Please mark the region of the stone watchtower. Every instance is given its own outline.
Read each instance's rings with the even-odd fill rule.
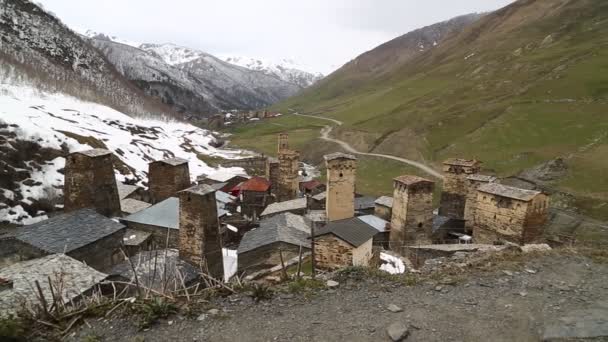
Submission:
[[[404,175],[394,179],[394,188],[390,235],[390,246],[392,250],[401,253],[401,248],[406,245],[425,244],[431,243],[431,239],[433,222],[433,198],[434,182],[420,177],[409,175]]]
[[[184,260],[200,268],[208,274],[218,279],[223,279],[223,266],[222,243],[219,228],[219,221],[217,215],[217,207],[215,195],[215,190],[208,185],[204,184],[194,186],[179,192],[179,257]]]
[[[298,151],[289,150],[288,136],[285,132],[278,135],[278,169],[279,167],[277,186],[277,197],[279,201],[285,201],[297,198],[299,189],[299,163],[300,155]]]
[[[265,178],[269,180],[271,184],[271,193],[277,195],[278,191],[279,176],[280,168],[279,160],[269,156],[266,160],[265,174]]]
[[[480,172],[480,162],[476,160],[468,160],[451,158],[443,162],[443,169],[445,176],[443,184],[443,188],[440,202],[439,215],[453,219],[464,220],[464,216],[467,192],[467,176]]]
[[[351,218],[354,216],[354,207],[355,187],[357,160],[355,156],[342,153],[334,153],[324,156],[327,172],[327,180],[326,213],[328,221],[333,221]]]
[[[120,216],[121,212],[120,201],[115,178],[111,152],[104,149],[91,149],[93,150],[71,153],[66,159],[65,171],[64,200],[64,210],[67,212],[85,208],[93,208],[102,215],[110,217],[116,216]]]
[[[468,233],[472,233],[475,225],[475,213],[477,206],[477,198],[478,188],[484,184],[493,183],[496,181],[496,177],[492,176],[485,175],[479,174],[473,174],[466,177],[467,187],[467,191],[464,214],[465,226],[465,231]]]
[[[160,160],[149,163],[148,182],[150,196],[152,203],[157,203],[171,197],[176,196],[177,192],[187,188],[191,186],[191,184],[188,161],[180,158],[172,158],[170,159]]]

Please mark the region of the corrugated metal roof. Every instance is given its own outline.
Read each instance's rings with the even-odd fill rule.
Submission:
[[[332,234],[343,240],[353,246],[358,247],[373,238],[378,232],[378,231],[368,224],[361,220],[355,217],[352,218],[330,222],[323,228],[315,232],[315,237],[328,234]]]
[[[239,190],[244,191],[267,192],[271,185],[270,183],[267,179],[260,177],[256,176],[244,182],[239,186]]]
[[[381,205],[390,208],[392,208],[393,204],[393,197],[387,196],[382,196],[375,201],[375,204]]]
[[[302,216],[296,215],[289,213],[284,213],[270,218],[261,220],[259,227],[249,231],[244,235],[239,245],[238,250],[239,254],[243,253],[277,242],[283,242],[292,244],[297,246],[310,247],[310,240],[307,239],[310,235],[310,227],[306,222]]]
[[[16,238],[49,253],[66,253],[95,242],[105,237],[115,233],[125,228],[124,225],[97,213],[94,209],[81,209],[79,210],[62,214],[29,226],[25,226],[18,230],[16,234]]]
[[[541,193],[540,191],[529,190],[508,186],[497,183],[489,183],[479,186],[478,190],[483,192],[500,196],[505,197],[511,198],[523,201],[529,201]]]
[[[365,216],[360,216],[356,218],[358,219],[369,225],[375,229],[380,232],[384,232],[388,231],[388,228],[389,222],[385,220],[374,215],[363,215]]]
[[[121,219],[123,221],[169,228],[175,229],[179,229],[179,199],[175,197],[171,197],[169,198],[141,211]]]
[[[286,201],[273,203],[267,206],[264,211],[260,215],[261,217],[295,210],[301,210],[307,208],[307,202],[306,198],[300,198],[292,200]]]

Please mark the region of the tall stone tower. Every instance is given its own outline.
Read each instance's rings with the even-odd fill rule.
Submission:
[[[218,279],[223,279],[223,266],[222,243],[219,228],[219,221],[217,215],[217,207],[215,195],[215,190],[208,185],[204,184],[194,186],[179,192],[179,254],[180,258],[200,268],[208,274]]]
[[[71,153],[66,159],[65,171],[64,200],[64,210],[67,212],[83,208],[93,208],[102,215],[110,217],[116,216],[120,216],[121,212],[120,201],[115,178],[112,160],[112,153],[104,149],[91,149],[93,150]]]
[[[324,156],[327,172],[327,179],[326,214],[328,221],[335,221],[350,218],[354,216],[354,207],[355,187],[357,160],[355,156],[342,153],[334,153]]]
[[[406,245],[423,244],[427,244],[431,243],[432,228],[433,222],[433,198],[434,182],[420,177],[409,175],[404,175],[394,179],[393,207],[392,211],[390,237],[390,246],[392,250],[401,253],[401,247]]]
[[[170,159],[160,160],[149,163],[148,181],[150,195],[152,203],[157,203],[171,197],[176,196],[177,192],[187,188],[191,186],[191,184],[188,161],[180,158],[172,158]]]
[[[271,193],[277,196],[278,192],[279,175],[280,169],[280,165],[278,159],[272,157],[268,157],[266,161],[265,178],[269,180],[271,184]]]
[[[471,174],[475,174],[479,172],[481,163],[476,160],[468,160],[451,158],[443,162],[443,170],[445,175],[439,210],[439,215],[454,219],[464,220],[464,215],[467,192],[467,182],[466,178]]]
[[[279,170],[277,180],[276,193],[278,201],[285,201],[297,198],[299,187],[299,161],[300,155],[298,151],[289,150],[288,133],[280,133],[278,137],[278,166]]]
[[[289,150],[288,134],[286,133],[279,133],[278,138],[278,153],[279,155],[282,151]]]
[[[475,225],[475,213],[477,206],[477,202],[478,188],[482,185],[490,183],[494,183],[496,181],[496,177],[486,175],[478,174],[471,174],[466,179],[467,185],[467,189],[465,207],[464,213],[465,227],[465,231],[468,233],[472,233]]]

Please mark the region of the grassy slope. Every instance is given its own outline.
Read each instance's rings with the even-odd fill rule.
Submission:
[[[520,2],[484,18],[462,33],[388,74],[371,76],[351,65],[334,74],[314,88],[277,106],[281,111],[291,107],[303,112],[318,113],[345,121],[345,128],[374,140],[371,149],[375,151],[419,159],[423,157],[436,165],[442,160],[452,156],[475,157],[484,161],[486,168],[504,176],[559,156],[567,158],[572,172],[556,186],[584,197],[585,209],[592,211],[608,198],[608,178],[602,176],[608,167],[608,3],[600,0],[556,1],[537,0]],[[237,140],[255,147],[274,148],[274,133],[283,130],[291,131],[300,146],[315,138],[317,126],[327,123],[286,117],[237,130]],[[375,177],[372,169],[359,173],[365,180]],[[608,215],[608,204],[604,213],[600,209],[599,216]],[[403,144],[415,145],[414,152]]]

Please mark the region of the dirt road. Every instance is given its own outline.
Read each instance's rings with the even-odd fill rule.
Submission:
[[[422,163],[412,160],[395,156],[375,153],[370,153],[358,151],[349,144],[341,140],[335,139],[329,136],[334,126],[327,125],[321,131],[321,139],[338,144],[348,152],[353,154],[360,155],[378,157],[398,161],[417,168],[426,173],[438,179],[443,179],[443,175],[432,168]],[[320,116],[317,116],[295,113],[293,115],[308,117],[330,121],[338,125],[339,126],[343,124],[341,121]]]

